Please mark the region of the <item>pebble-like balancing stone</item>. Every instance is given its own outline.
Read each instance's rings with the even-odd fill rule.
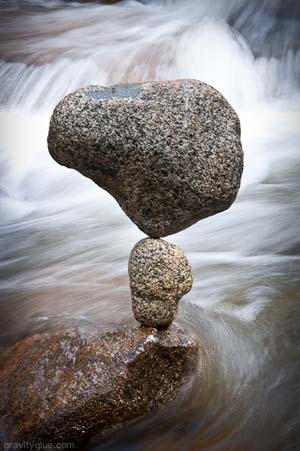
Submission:
[[[131,253],[129,261],[129,274],[133,313],[135,318],[141,325],[159,328],[166,328],[172,323],[176,316],[178,303],[182,296],[191,290],[193,281],[192,274],[192,269],[188,260],[181,249],[177,246],[161,239],[156,239],[146,238],[138,242],[134,247]]]

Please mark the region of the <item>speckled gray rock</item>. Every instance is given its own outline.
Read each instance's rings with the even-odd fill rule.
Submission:
[[[48,143],[50,153],[58,163],[77,170],[113,195],[124,211],[141,230],[151,237],[160,237],[176,233],[200,220],[229,208],[238,193],[243,166],[243,154],[240,139],[240,124],[238,116],[223,96],[213,88],[202,82],[194,80],[174,80],[131,85],[118,85],[111,87],[91,86],[77,91],[67,96],[58,104],[51,118]]]
[[[165,327],[171,324],[175,318],[177,311],[177,306],[179,301],[183,295],[190,291],[193,280],[191,267],[186,257],[181,249],[177,246],[160,239],[152,239],[148,238],[140,241],[136,244],[131,253],[129,261],[129,273],[132,302],[132,307],[135,319],[143,325],[157,327]]]
[[[0,374],[0,427],[3,434],[1,438],[11,442],[39,442],[83,444],[96,437],[112,432],[127,422],[142,416],[173,400],[197,368],[200,348],[197,341],[173,325],[168,331],[158,331],[153,328],[125,328],[99,335],[73,329],[52,334],[43,334],[28,338],[17,344],[6,359],[6,363]]]

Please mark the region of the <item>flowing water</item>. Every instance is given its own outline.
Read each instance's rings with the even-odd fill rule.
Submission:
[[[132,0],[113,5],[68,3],[60,0],[1,0],[0,126],[1,262],[0,345],[5,348],[28,334],[59,327],[85,323],[103,329],[132,321],[127,271],[127,261],[131,248],[143,235],[129,220],[110,196],[79,174],[56,164],[47,153],[46,139],[50,115],[57,102],[67,93],[84,85],[190,77],[205,81],[221,91],[235,108],[241,119],[245,164],[242,186],[237,200],[230,210],[205,220],[168,239],[182,247],[194,268],[194,289],[182,300],[178,321],[199,336],[207,352],[202,358],[198,377],[175,404],[150,418],[129,427],[109,441],[96,444],[96,450],[159,450],[294,451],[300,449],[300,247],[299,243],[300,41],[300,9],[298,0],[174,0],[137,2]]]

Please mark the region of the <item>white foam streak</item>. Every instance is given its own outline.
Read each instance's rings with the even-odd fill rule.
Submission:
[[[146,5],[135,2],[126,2],[114,7],[98,5],[69,7],[65,10],[50,9],[46,16],[36,12],[30,19],[32,28],[28,31],[28,16],[23,24],[24,42],[9,35],[3,49],[4,53],[10,48],[12,59],[1,63],[0,72],[2,112],[0,116],[1,182],[2,203],[0,212],[3,233],[24,231],[45,228],[49,231],[66,227],[66,232],[57,245],[56,254],[74,251],[68,235],[68,225],[83,221],[77,238],[88,247],[83,237],[89,232],[89,239],[97,240],[101,228],[101,245],[111,242],[113,235],[119,244],[110,259],[118,262],[119,252],[126,256],[134,242],[142,235],[132,226],[114,201],[90,181],[75,172],[59,166],[49,156],[46,143],[50,114],[55,105],[63,96],[81,86],[89,84],[110,84],[124,81],[137,82],[149,79],[169,79],[187,77],[203,80],[221,91],[237,110],[241,119],[243,148],[245,153],[245,167],[240,194],[235,204],[229,211],[208,219],[172,238],[188,252],[194,267],[196,282],[191,300],[203,306],[222,309],[243,319],[253,320],[273,294],[264,287],[262,275],[288,263],[293,257],[280,255],[298,244],[298,230],[293,216],[297,202],[294,169],[297,164],[300,122],[298,80],[294,66],[300,64],[300,53],[290,51],[282,58],[254,57],[245,41],[224,22],[241,2],[179,2],[175,9],[173,3]],[[43,283],[51,286],[52,250],[50,243],[44,250],[43,260],[49,258],[49,271]],[[113,274],[105,253],[101,262],[103,273]],[[19,286],[31,284],[27,274],[19,276]],[[11,287],[17,282],[14,278],[5,282]],[[232,277],[232,270],[239,274],[239,278]],[[83,252],[82,265],[89,265],[85,259]],[[22,243],[25,252],[29,252],[26,243]],[[256,290],[257,283],[261,285],[261,292]],[[233,302],[233,298],[240,299],[240,304]],[[235,288],[242,284],[241,292]],[[44,33],[39,35],[41,25]]]

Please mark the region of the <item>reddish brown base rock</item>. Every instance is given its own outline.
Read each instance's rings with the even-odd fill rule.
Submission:
[[[100,436],[173,400],[182,386],[197,369],[199,349],[198,343],[173,324],[168,330],[159,331],[154,328],[123,328],[101,335],[89,334],[78,329],[66,330],[52,335],[48,334],[37,335],[26,339],[16,345],[8,358],[0,374],[0,411],[1,425],[5,438],[14,441],[40,442],[47,441],[53,444],[64,442],[78,444],[88,442],[92,437]]]

